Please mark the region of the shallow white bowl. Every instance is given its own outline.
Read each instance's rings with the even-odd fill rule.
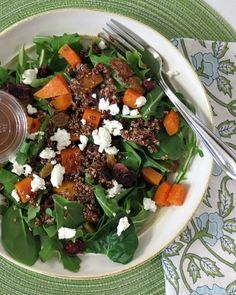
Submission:
[[[56,10],[34,16],[18,23],[0,34],[1,60],[2,64],[6,63],[16,55],[19,49],[24,44],[31,45],[33,37],[40,35],[47,35],[77,32],[82,35],[97,35],[105,24],[111,17],[119,21],[138,34],[150,44],[159,51],[166,61],[165,65],[166,69],[177,70],[180,74],[173,79],[173,84],[178,91],[182,93],[193,102],[197,110],[199,117],[212,129],[212,116],[211,109],[204,90],[197,76],[192,69],[189,63],[167,39],[149,27],[126,17],[106,12],[78,9],[65,9],[61,10]],[[201,201],[207,186],[211,172],[213,161],[211,157],[204,148],[204,157],[197,156],[194,160],[187,174],[187,179],[186,183],[189,187],[187,198],[183,206],[163,208],[158,211],[153,224],[140,234],[139,239],[139,246],[135,254],[133,261],[126,265],[111,262],[105,255],[91,254],[81,255],[82,262],[80,272],[74,273],[64,270],[62,265],[55,260],[45,263],[38,262],[30,268],[21,264],[20,265],[33,271],[59,277],[65,277],[73,279],[81,279],[102,276],[127,270],[139,264],[144,262],[163,250],[183,229],[191,218]],[[6,258],[17,264],[3,248],[0,241],[0,254]]]

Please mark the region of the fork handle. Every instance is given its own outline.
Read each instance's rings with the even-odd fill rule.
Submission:
[[[175,94],[169,87],[164,80],[162,76],[159,82],[160,86],[183,117],[198,137],[202,143],[210,153],[215,161],[226,173],[229,177],[236,180],[236,154],[220,139],[208,128],[183,104]]]

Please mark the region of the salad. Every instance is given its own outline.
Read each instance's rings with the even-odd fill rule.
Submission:
[[[193,133],[153,78],[138,52],[127,51],[125,56],[107,44],[99,37],[81,37],[78,33],[59,36],[39,36],[34,39],[33,53],[27,52],[24,47],[20,49],[16,66],[12,68],[0,67],[0,88],[16,97],[25,108],[28,124],[28,135],[20,149],[0,170],[0,192],[5,198],[5,203],[0,206],[2,217],[2,243],[7,252],[16,260],[27,265],[33,265],[39,258],[43,263],[56,255],[66,269],[76,272],[80,267],[79,253],[101,253],[107,255],[112,261],[125,264],[131,261],[138,245],[138,232],[158,207],[183,204],[187,191],[183,181],[190,162],[196,153],[200,153]],[[193,108],[179,93],[180,98],[188,107]],[[174,173],[171,183],[169,176]]]

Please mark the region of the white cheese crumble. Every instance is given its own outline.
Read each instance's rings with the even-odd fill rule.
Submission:
[[[130,111],[130,116],[135,116],[139,115],[139,111],[136,109],[134,109]]]
[[[81,144],[79,144],[79,147],[81,151],[83,151],[87,145],[88,141],[88,137],[87,137],[84,135],[80,135],[80,140]]]
[[[104,98],[102,98],[99,100],[99,104],[98,107],[100,111],[107,111],[109,110],[109,106],[110,106],[108,98],[106,101]]]
[[[39,155],[42,159],[51,159],[55,157],[56,155],[55,151],[51,150],[53,149],[49,147],[46,147],[44,150],[43,149]]]
[[[38,135],[44,135],[44,132],[43,131],[39,131],[34,133],[28,134],[27,138],[33,140],[35,140]]]
[[[117,104],[113,104],[109,105],[109,110],[111,115],[114,116],[120,112],[120,110]]]
[[[99,127],[99,129],[92,130],[94,131],[92,133],[94,144],[99,145],[99,147],[98,151],[101,153],[108,147],[112,144],[111,143],[112,139],[108,129],[104,127]]]
[[[135,104],[138,108],[141,107],[146,104],[147,100],[144,96],[141,96],[136,99]]]
[[[51,178],[50,180],[52,184],[52,186],[57,188],[62,184],[63,178],[65,172],[65,168],[60,164],[56,164],[53,168],[52,172],[51,173]]]
[[[11,195],[18,203],[20,200],[20,198],[15,188],[11,193]]]
[[[115,146],[111,146],[106,148],[105,147],[105,152],[110,155],[115,155],[119,152],[119,148],[118,150]]]
[[[34,192],[39,191],[37,190],[42,190],[46,189],[45,182],[45,180],[37,175],[35,174],[33,174],[33,180],[31,182],[31,191]]]
[[[52,165],[55,165],[57,162],[55,159],[50,162]]]
[[[106,45],[104,41],[102,40],[98,43],[98,47],[102,50],[104,50],[106,47]]]
[[[120,218],[117,228],[117,235],[120,236],[122,232],[126,230],[130,225],[128,221],[128,219],[126,216],[122,218]]]
[[[23,165],[19,164],[16,160],[16,159],[15,155],[14,157],[9,158],[9,161],[12,163],[13,167],[11,171],[16,174],[20,176],[20,175],[25,174],[23,175],[27,176],[32,173],[32,168],[31,166],[27,164]]]
[[[170,78],[172,78],[179,75],[180,74],[179,71],[175,70],[170,70],[166,72],[166,75]]]
[[[112,181],[113,187],[107,190],[107,194],[108,192],[107,197],[110,198],[114,198],[114,196],[118,194],[123,190],[123,186],[117,182],[117,181],[113,179]]]
[[[58,238],[61,239],[70,239],[74,237],[75,237],[76,231],[77,230],[65,227],[61,227],[58,231]]]
[[[130,109],[127,105],[123,105],[122,112],[123,115],[129,115],[130,113]]]
[[[30,165],[26,164],[24,165],[23,166],[24,170],[24,174],[26,177],[30,175],[32,172],[32,167]]]
[[[82,125],[86,125],[86,120],[85,119],[81,119],[81,121]]]
[[[28,69],[23,72],[22,77],[22,82],[25,84],[30,85],[37,76],[38,70],[39,69],[36,68],[32,69]]]
[[[95,93],[94,92],[91,96],[92,98],[97,99],[97,94]]]
[[[150,210],[151,212],[155,212],[157,208],[156,205],[156,204],[152,199],[144,197],[143,201],[143,205],[145,210]]]
[[[37,113],[37,108],[34,107],[30,104],[27,105],[27,110],[28,114],[32,115],[33,114]]]
[[[123,128],[122,124],[119,121],[115,120],[103,120],[104,125],[105,129],[106,127],[110,133],[111,134],[115,136],[121,135],[120,134],[120,132]]]
[[[64,149],[71,144],[70,135],[65,129],[62,129],[58,128],[54,135],[50,137],[51,142],[52,141],[56,141],[57,143],[57,148],[59,152],[63,149]]]

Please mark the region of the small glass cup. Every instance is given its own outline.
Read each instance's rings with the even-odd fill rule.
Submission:
[[[27,118],[23,108],[17,99],[13,96],[4,91],[0,90],[0,165],[6,163],[9,159],[9,158],[14,156],[19,149],[23,143],[27,135],[27,128],[28,130],[27,122]]]

